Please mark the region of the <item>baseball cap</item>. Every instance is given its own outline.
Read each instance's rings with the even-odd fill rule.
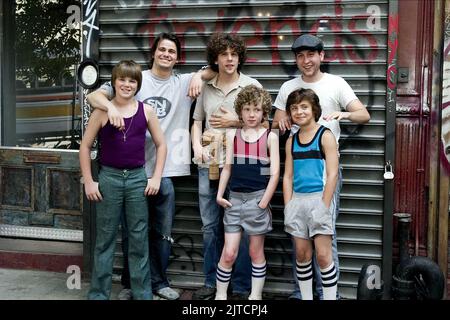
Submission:
[[[323,44],[322,40],[315,36],[308,34],[304,34],[300,36],[294,41],[294,42],[291,48],[293,52],[297,52],[303,50],[311,49],[312,50],[322,51],[323,49]]]

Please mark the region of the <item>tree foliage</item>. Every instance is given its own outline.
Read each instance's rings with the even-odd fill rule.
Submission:
[[[70,76],[70,71],[80,58],[80,29],[70,28],[67,22],[69,15],[66,11],[69,6],[74,4],[79,6],[81,1],[71,0],[16,0],[16,70],[17,78],[21,80],[26,87],[34,87],[36,80],[45,81],[46,86],[59,85],[61,78]]]

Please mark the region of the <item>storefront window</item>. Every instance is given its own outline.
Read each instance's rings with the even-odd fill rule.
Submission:
[[[15,70],[16,110],[16,146],[32,147],[78,149],[81,132],[81,114],[76,81],[76,68],[80,60],[80,24],[73,19],[71,8],[75,6],[80,7],[80,1],[68,0],[16,0],[15,17]]]

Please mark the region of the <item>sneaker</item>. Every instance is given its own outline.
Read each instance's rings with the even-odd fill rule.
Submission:
[[[203,286],[204,287],[202,287],[194,292],[192,296],[192,299],[195,300],[209,300],[213,298],[215,294],[216,290],[215,288]]]
[[[229,296],[229,300],[248,300],[249,295],[245,293],[239,293],[235,292],[237,293],[233,293]]]
[[[161,297],[167,300],[175,300],[179,299],[180,296],[178,292],[169,287],[165,287],[158,290],[157,290],[156,294]]]
[[[288,300],[302,300],[301,297],[300,291],[294,291],[288,298]]]
[[[122,289],[118,295],[118,299],[121,300],[133,300],[132,292],[131,289],[125,288],[123,289]]]

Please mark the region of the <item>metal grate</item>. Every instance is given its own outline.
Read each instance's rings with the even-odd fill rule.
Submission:
[[[372,118],[369,124],[361,126],[346,122],[342,123],[342,134],[340,146],[344,183],[341,195],[341,208],[337,226],[338,243],[341,265],[340,292],[344,298],[355,298],[359,272],[362,265],[367,262],[381,265],[382,251],[384,187],[383,172],[385,144],[387,36],[388,13],[388,1],[359,1],[353,0],[331,1],[253,1],[249,2],[233,1],[134,1],[129,6],[123,1],[104,1],[100,3],[100,28],[99,61],[102,81],[109,79],[112,66],[122,58],[134,59],[146,67],[148,59],[148,52],[154,36],[161,31],[174,31],[182,40],[183,55],[177,71],[184,73],[196,71],[206,63],[204,48],[209,36],[215,31],[239,33],[248,43],[248,60],[242,72],[259,80],[272,95],[273,100],[283,82],[297,75],[297,70],[290,47],[295,38],[302,32],[312,32],[321,37],[325,45],[325,58],[324,71],[339,75],[347,80],[363,103],[367,106]],[[169,268],[170,277],[175,285],[187,287],[200,286],[203,282],[201,224],[197,201],[198,197],[196,169],[192,168],[192,176],[176,180],[177,211],[174,229],[174,255]],[[273,203],[274,231],[267,236],[266,252],[268,263],[268,275],[265,291],[272,293],[289,293],[293,287],[291,271],[291,243],[283,228],[283,208],[280,182]]]

